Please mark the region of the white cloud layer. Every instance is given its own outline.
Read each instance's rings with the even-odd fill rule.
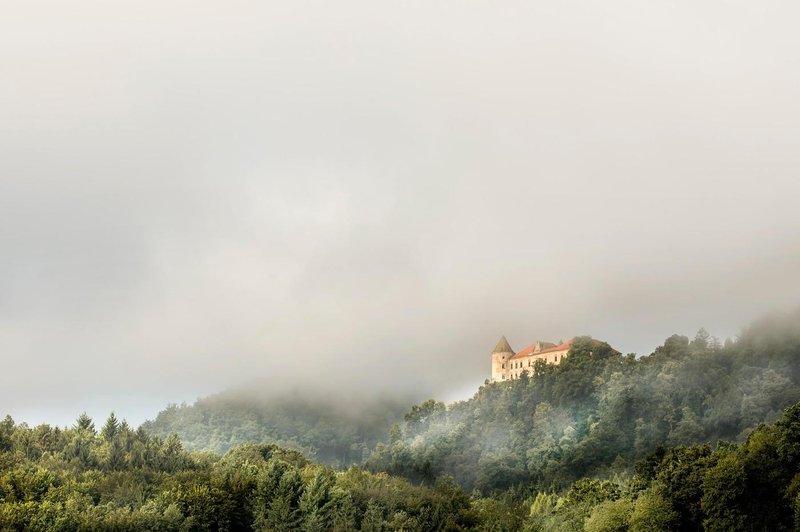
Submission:
[[[700,325],[723,337],[768,310],[795,307],[800,301],[800,39],[797,2],[631,1],[602,2],[46,2],[32,1],[5,6],[0,26],[0,407],[25,419],[65,422],[84,408],[104,413],[113,408],[138,422],[168,400],[188,399],[255,377],[282,384],[383,390],[418,389],[441,396],[480,382],[488,373],[488,352],[502,333],[518,348],[536,339],[555,340],[583,333],[606,339],[623,351],[647,352],[673,332],[692,334]]]

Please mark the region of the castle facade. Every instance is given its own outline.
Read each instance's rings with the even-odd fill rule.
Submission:
[[[572,340],[558,344],[538,341],[520,351],[515,353],[503,335],[491,354],[492,372],[491,382],[504,381],[519,378],[523,371],[531,372],[536,361],[541,360],[547,363],[560,364],[567,355],[572,345]]]

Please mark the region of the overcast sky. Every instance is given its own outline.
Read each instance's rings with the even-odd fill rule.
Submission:
[[[32,1],[4,3],[0,26],[0,411],[30,422],[70,423],[83,409],[102,417],[112,410],[138,424],[169,401],[189,400],[250,379],[297,386],[390,391],[417,389],[446,399],[470,394],[489,374],[489,352],[503,333],[517,350],[538,339],[553,341],[587,333],[624,351],[647,354],[672,333],[692,335],[701,326],[723,339],[766,312],[800,306],[800,4],[794,1],[418,1],[384,2]]]

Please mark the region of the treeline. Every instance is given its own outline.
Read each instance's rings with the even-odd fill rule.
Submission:
[[[186,452],[175,435],[162,440],[141,429],[135,431],[112,415],[98,433],[91,419],[83,415],[72,428],[65,429],[43,425],[31,428],[8,417],[0,425],[0,531],[45,531],[102,530],[129,531],[175,531],[302,530],[306,531],[395,530],[464,530],[483,526],[485,512],[452,482],[441,482],[431,487],[417,487],[405,480],[367,472],[353,466],[344,472],[310,462],[300,453],[271,445],[242,445],[224,454]]]
[[[17,424],[9,417],[0,423],[0,530],[244,530],[367,531],[488,530],[497,531],[800,530],[800,312],[765,319],[744,330],[739,339],[722,344],[701,330],[693,340],[673,335],[651,355],[637,359],[586,338],[577,338],[567,359],[559,367],[540,363],[517,381],[484,384],[472,399],[448,406],[432,400],[413,406],[401,422],[388,427],[400,408],[394,403],[381,414],[379,402],[370,404],[372,415],[290,397],[272,403],[245,401],[226,396],[201,401],[192,407],[170,407],[155,420],[135,430],[112,414],[100,429],[84,414],[69,428]],[[221,452],[188,450],[177,435],[165,433],[168,427],[182,427],[194,446]],[[310,461],[298,449],[307,449],[340,467],[336,469]],[[265,443],[230,446],[247,439],[285,443],[296,449]],[[379,440],[363,468],[348,463],[357,462]]]
[[[343,468],[353,464],[361,464],[377,443],[385,439],[392,424],[401,420],[411,401],[372,398],[343,405],[340,399],[322,396],[314,390],[289,392],[260,396],[258,391],[234,390],[199,400],[191,405],[171,405],[159,413],[155,419],[144,423],[143,428],[153,434],[164,437],[175,432],[188,450],[210,450],[221,454],[242,443],[271,443],[303,452],[308,457],[327,465]]]
[[[111,416],[99,434],[85,415],[71,429],[17,425],[8,417],[0,426],[0,530],[219,531],[425,531],[438,530],[529,531],[709,531],[796,530],[800,528],[800,404],[796,404],[776,424],[759,426],[742,445],[720,441],[713,451],[709,444],[657,449],[636,465],[631,476],[613,479],[581,478],[560,496],[552,491],[540,491],[520,500],[510,491],[490,497],[468,496],[453,482],[444,478],[431,487],[415,486],[406,480],[352,466],[344,472],[310,462],[299,453],[272,445],[245,444],[221,456],[211,453],[188,453],[174,437],[164,440],[131,429]]]
[[[373,471],[386,471],[419,482],[432,482],[444,475],[452,476],[463,488],[488,493],[510,490],[520,499],[538,490],[563,490],[582,477],[608,478],[629,473],[634,464],[660,446],[680,446],[727,441],[742,442],[760,423],[778,420],[782,410],[800,400],[800,312],[767,318],[746,329],[737,340],[721,344],[702,329],[692,341],[683,336],[672,336],[649,357],[622,355],[604,343],[599,345],[588,338],[577,338],[568,358],[559,366],[538,363],[529,374],[511,382],[486,383],[472,399],[448,406],[431,400],[414,407],[369,458],[366,465]]]

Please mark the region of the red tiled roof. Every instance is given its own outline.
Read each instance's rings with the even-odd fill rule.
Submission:
[[[551,349],[557,345],[551,343],[545,342],[537,342],[525,348],[516,354],[520,356],[526,356],[533,353],[538,343],[541,346],[546,346],[545,349],[540,350],[540,352],[546,349]]]
[[[554,345],[546,342],[538,342],[542,345],[549,345],[552,347],[547,347],[535,353],[533,352],[536,345],[536,342],[510,357],[509,360],[530,356],[535,356],[555,352],[567,351],[571,348],[573,341],[569,340],[558,345]],[[591,342],[596,345],[602,343],[600,340],[595,339],[591,339]]]
[[[535,353],[533,352],[536,345],[535,343],[529,346],[509,358],[511,359],[520,358],[525,356],[545,354],[554,352],[565,351],[570,349],[572,345],[572,340],[554,346],[545,348]]]
[[[565,342],[550,348],[543,349],[538,353],[546,353],[558,351],[569,350],[572,345],[572,340]]]

